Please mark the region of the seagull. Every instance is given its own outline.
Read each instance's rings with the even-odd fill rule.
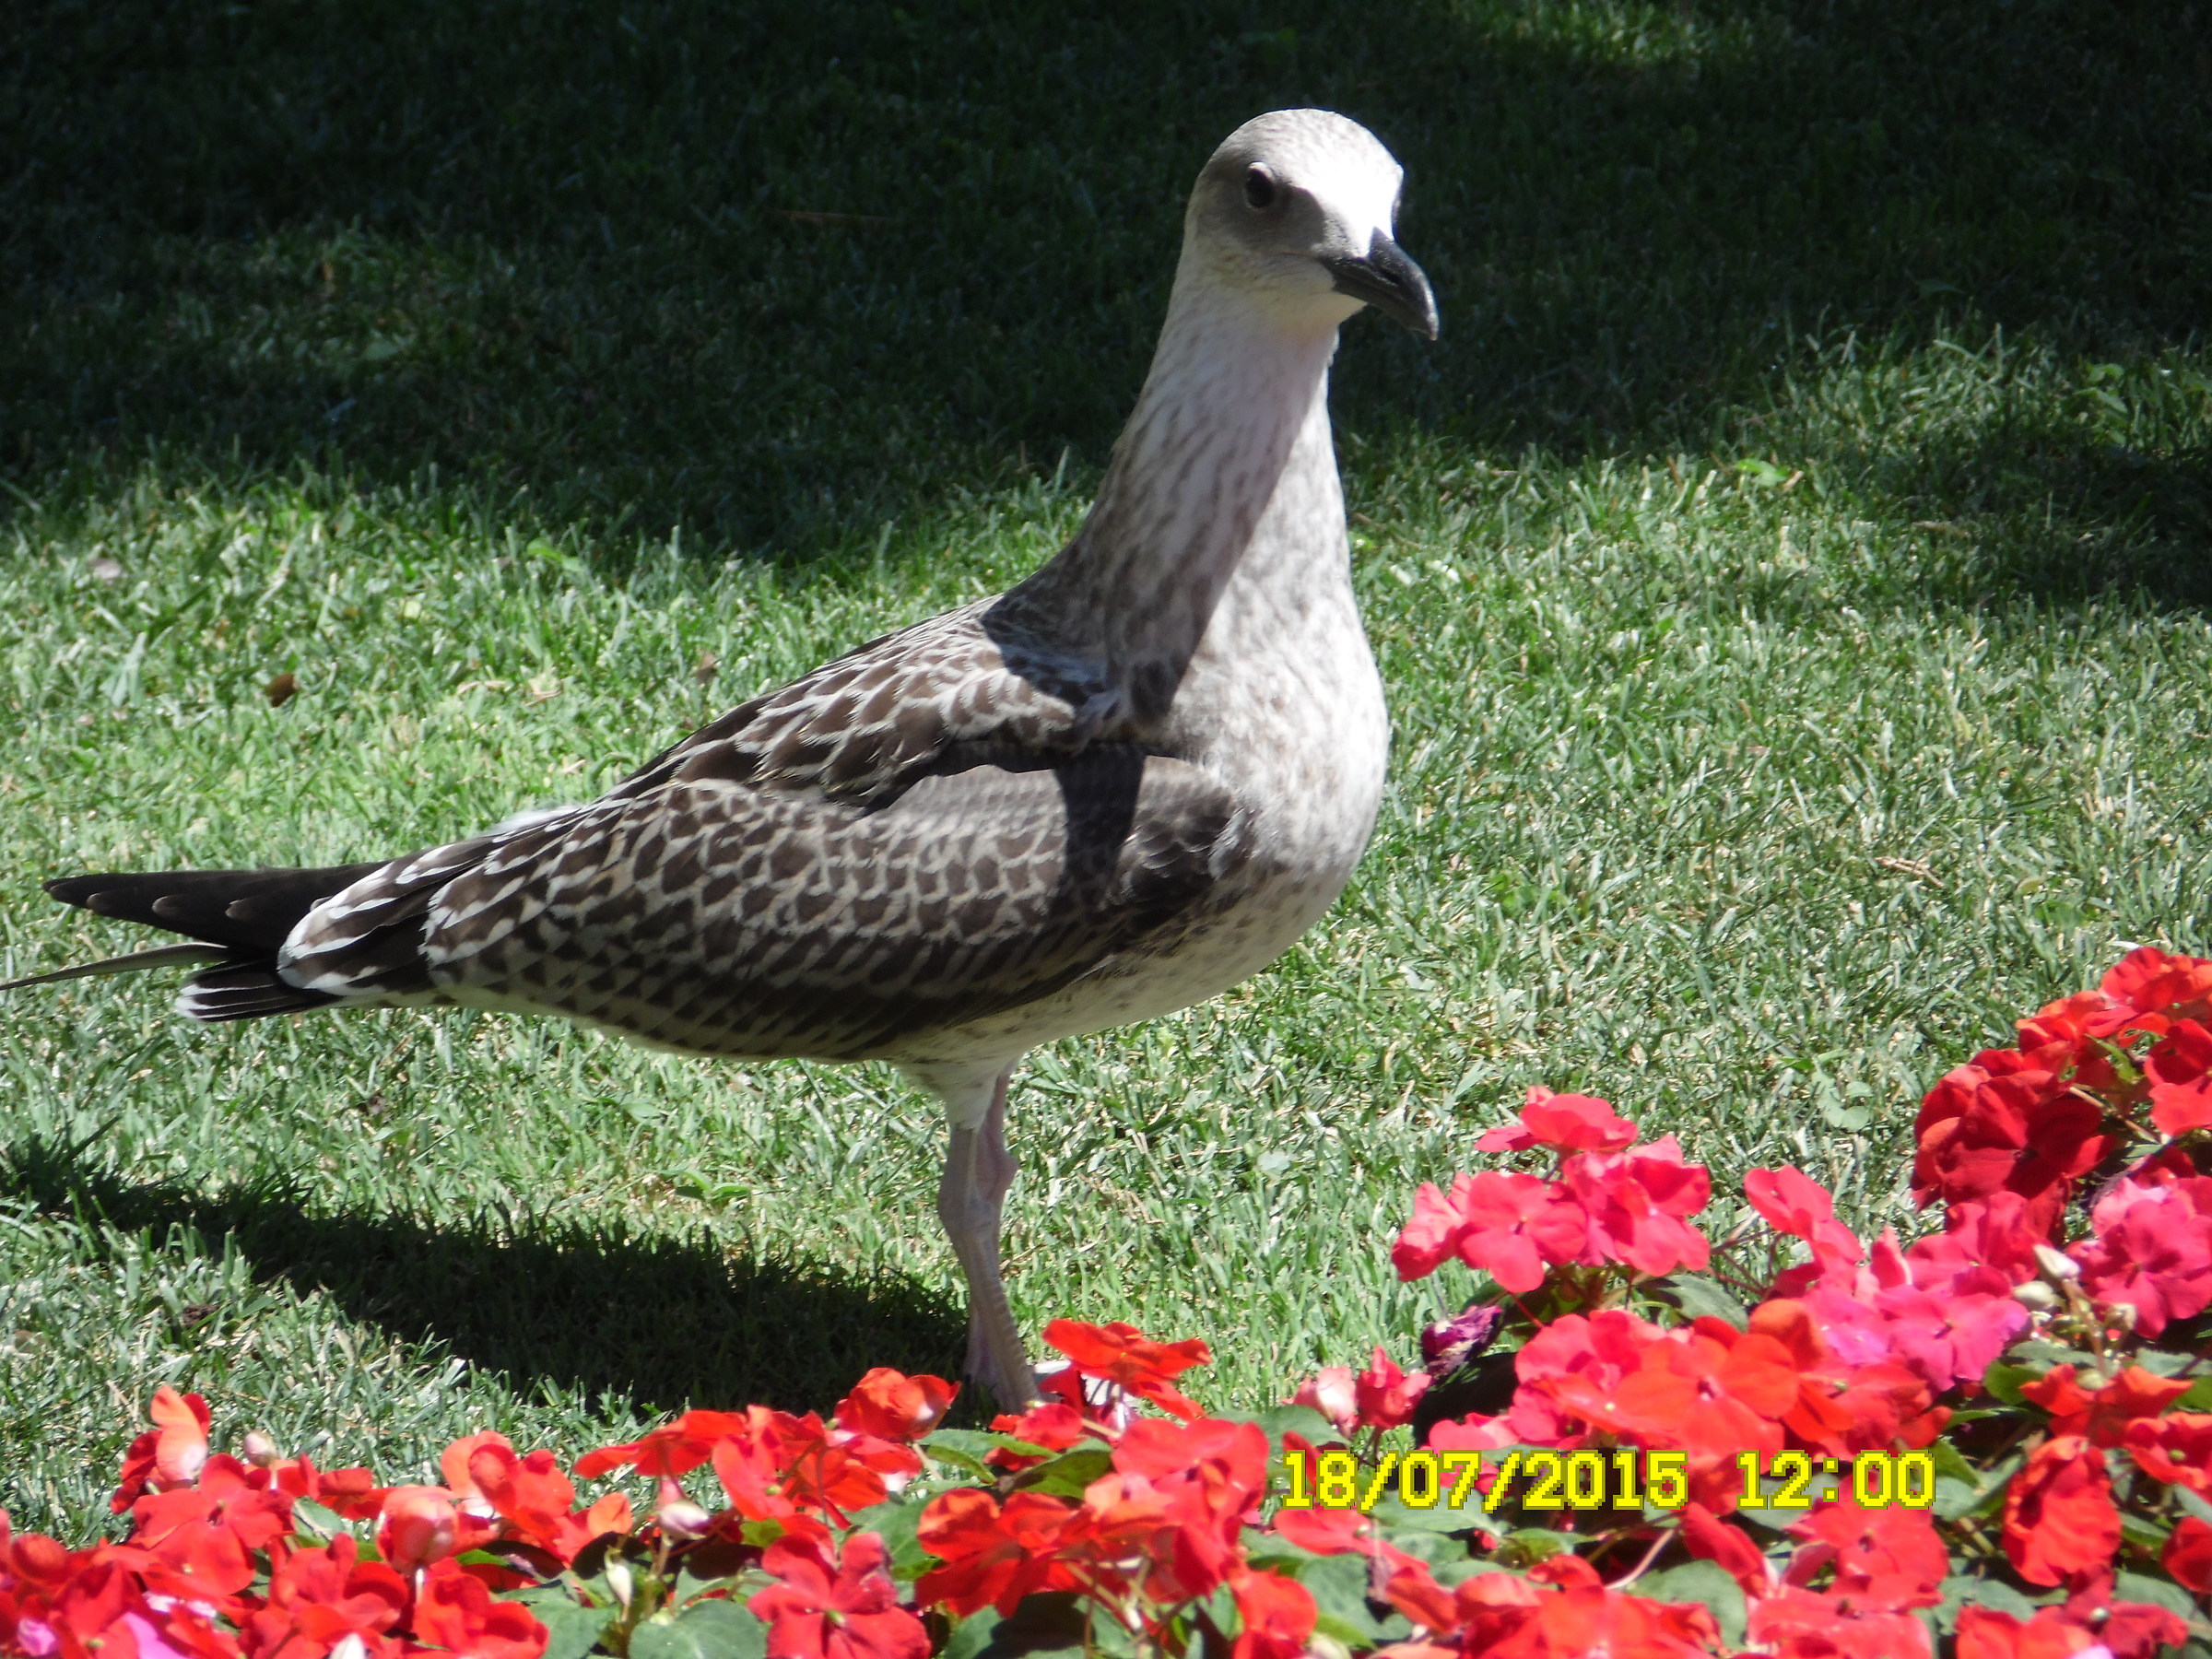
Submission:
[[[44,884],[62,903],[182,935],[189,941],[20,980],[0,989],[169,965],[195,966],[177,1006],[194,1020],[228,1021],[321,1007],[455,1006],[555,1016],[685,1055],[888,1062],[943,1105],[949,1133],[936,1206],[971,1291],[967,1372],[1012,1410],[1038,1393],[1001,1271],[1002,1206],[1017,1170],[1004,1135],[1009,1077],[1035,1045],[1160,1016],[1216,995],[1277,959],[1335,901],[1369,841],[1383,782],[1389,726],[1381,679],[1357,608],[1326,392],[1340,324],[1369,305],[1433,341],[1439,320],[1429,280],[1394,240],[1402,170],[1377,137],[1339,113],[1289,109],[1248,121],[1213,152],[1189,197],[1178,265],[1156,355],[1089,512],[1065,548],[1013,588],[872,641],[691,733],[593,802],[524,814],[481,835],[386,860],[335,867],[78,875]]]

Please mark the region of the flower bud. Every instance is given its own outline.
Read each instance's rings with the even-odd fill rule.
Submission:
[[[2115,1302],[2105,1305],[2103,1311],[2116,1328],[2111,1334],[2115,1339],[2133,1331],[2136,1324],[2138,1314],[2135,1305],[2127,1302]]]
[[[2039,1279],[2026,1281],[2016,1287],[2012,1293],[2017,1301],[2033,1311],[2047,1312],[2053,1310],[2059,1303],[2059,1296],[2050,1284]]]
[[[1437,1321],[1423,1329],[1420,1338],[1426,1371],[1441,1381],[1481,1355],[1488,1347],[1502,1319],[1502,1310],[1496,1305],[1474,1304],[1453,1318]]]
[[[2080,1266],[2068,1256],[2046,1243],[2037,1242],[2034,1247],[2034,1254],[2040,1269],[2050,1279],[2060,1282],[2070,1282],[2078,1278]]]
[[[634,1576],[629,1566],[619,1559],[610,1559],[606,1564],[604,1571],[606,1583],[623,1613],[627,1616],[634,1593]]]
[[[272,1439],[261,1430],[252,1430],[244,1437],[241,1449],[246,1462],[263,1468],[271,1468],[281,1460],[281,1455]]]
[[[368,1651],[360,1634],[350,1631],[330,1650],[328,1659],[369,1659]]]
[[[686,1496],[680,1486],[672,1477],[663,1477],[659,1484],[655,1519],[664,1535],[676,1542],[688,1543],[703,1536],[713,1528],[714,1517]]]
[[[453,1553],[458,1522],[449,1495],[443,1488],[418,1486],[404,1486],[392,1488],[385,1496],[378,1529],[378,1546],[387,1562],[403,1571],[426,1566]]]

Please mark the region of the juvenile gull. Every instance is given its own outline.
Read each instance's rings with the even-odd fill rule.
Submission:
[[[1008,1078],[1023,1053],[1041,1042],[1157,1016],[1216,994],[1275,960],[1336,898],[1369,839],[1382,782],[1387,731],[1382,687],[1352,595],[1346,520],[1325,401],[1338,326],[1367,303],[1433,339],[1437,314],[1427,279],[1392,240],[1401,169],[1366,129],[1337,114],[1303,109],[1261,115],[1225,140],[1196,180],[1158,352],[1088,516],[1065,550],[1012,590],[873,641],[687,736],[600,798],[390,861],[324,869],[88,875],[46,884],[60,900],[195,940],[17,983],[190,961],[205,965],[179,997],[184,1013],[212,1022],[323,1006],[453,1006],[558,1015],[691,1055],[890,1061],[945,1105],[950,1138],[936,1206],[971,1290],[968,1371],[1009,1406],[1032,1396],[1034,1382],[1000,1277],[1001,1214],[1016,1166],[1003,1137]]]

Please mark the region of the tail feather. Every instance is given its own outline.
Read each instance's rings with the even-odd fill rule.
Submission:
[[[274,954],[298,922],[318,902],[383,865],[383,860],[361,865],[309,869],[229,870],[97,874],[67,877],[45,883],[45,890],[58,900],[106,916],[145,924],[226,947]]]
[[[184,934],[196,943],[164,947],[0,984],[0,991],[66,980],[190,963],[217,965],[193,977],[179,998],[180,1010],[197,1019],[220,1022],[325,1006],[338,997],[288,983],[277,971],[276,955],[288,935],[315,904],[382,867],[385,860],[352,865],[321,868],[92,874],[46,882],[45,891],[63,902],[100,914]]]

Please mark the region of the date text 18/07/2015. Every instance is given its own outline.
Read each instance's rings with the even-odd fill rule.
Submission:
[[[1388,1452],[1371,1467],[1363,1467],[1349,1451],[1286,1452],[1285,1509],[1356,1509],[1369,1513],[1388,1496],[1413,1509],[1455,1508],[1597,1511],[1681,1508],[1688,1500],[1688,1452],[1622,1448],[1614,1450],[1513,1449],[1487,1459],[1481,1451]],[[1934,1458],[1927,1451],[1863,1452],[1845,1461],[1790,1450],[1765,1455],[1748,1449],[1735,1458],[1744,1485],[1736,1501],[1742,1507],[1800,1511],[1850,1493],[1863,1508],[1929,1508],[1935,1500]]]

